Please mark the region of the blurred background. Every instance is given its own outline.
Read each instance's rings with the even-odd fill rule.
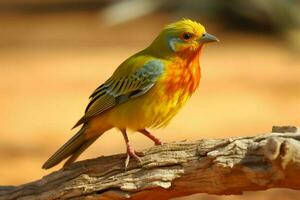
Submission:
[[[200,88],[167,128],[155,131],[156,135],[165,142],[251,135],[268,132],[273,125],[300,125],[300,57],[300,2],[295,0],[250,0],[246,1],[238,0],[221,1],[217,0],[129,0],[125,1],[117,0],[1,0],[0,5],[0,102],[1,108],[0,119],[1,123],[0,136],[0,185],[15,185],[35,180],[61,167],[46,171],[41,169],[42,163],[76,132],[69,130],[83,114],[90,93],[109,77],[119,64],[126,58],[150,44],[164,25],[184,17],[196,20],[205,25],[207,30],[218,37],[221,41],[207,46],[201,56],[202,78]],[[105,134],[79,158],[84,159],[125,152],[125,146],[121,134],[114,129]],[[283,200],[295,199],[300,192],[278,189],[261,192],[248,192],[242,196],[221,197],[201,194],[183,198],[205,200],[279,199]],[[151,142],[140,134],[135,133],[129,136],[132,144],[137,150],[152,146]]]

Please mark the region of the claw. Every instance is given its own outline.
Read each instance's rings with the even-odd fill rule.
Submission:
[[[156,147],[157,146],[162,145],[162,143],[158,138],[155,142]]]
[[[125,162],[125,170],[126,170],[130,161],[131,156],[133,158],[140,163],[142,162],[140,158],[137,154],[135,150],[128,144],[127,147],[127,156]]]
[[[128,153],[125,161],[125,172],[127,169],[127,167],[129,163],[130,159],[130,155]]]

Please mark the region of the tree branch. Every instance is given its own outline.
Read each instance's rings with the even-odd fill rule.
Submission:
[[[98,200],[113,199],[118,200],[127,198],[148,200],[157,198],[161,200],[198,193],[221,194],[240,194],[244,191],[254,191],[280,187],[285,188],[300,189],[300,133],[297,127],[273,127],[272,133],[251,137],[243,137],[223,139],[208,139],[189,142],[176,142],[152,147],[141,152],[142,163],[131,162],[127,170],[124,170],[124,154],[96,158],[75,163],[69,167],[50,174],[37,181],[19,186],[0,186],[0,200],[12,200],[16,199],[27,200],[37,199],[41,200],[66,199],[81,199]]]

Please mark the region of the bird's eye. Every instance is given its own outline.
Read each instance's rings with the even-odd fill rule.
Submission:
[[[186,41],[191,39],[192,37],[193,39],[193,34],[189,33],[185,32],[187,33],[183,33],[181,37],[182,39]]]

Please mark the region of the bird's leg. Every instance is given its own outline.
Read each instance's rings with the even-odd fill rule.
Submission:
[[[133,147],[129,144],[129,140],[127,134],[126,129],[121,129],[121,131],[125,141],[127,150],[127,157],[125,161],[125,170],[126,170],[130,160],[130,157],[132,157],[139,162],[141,162],[141,159],[137,156],[135,151]]]
[[[137,131],[141,133],[150,139],[156,144],[154,145],[160,145],[163,143],[161,141],[145,129],[142,129]]]

